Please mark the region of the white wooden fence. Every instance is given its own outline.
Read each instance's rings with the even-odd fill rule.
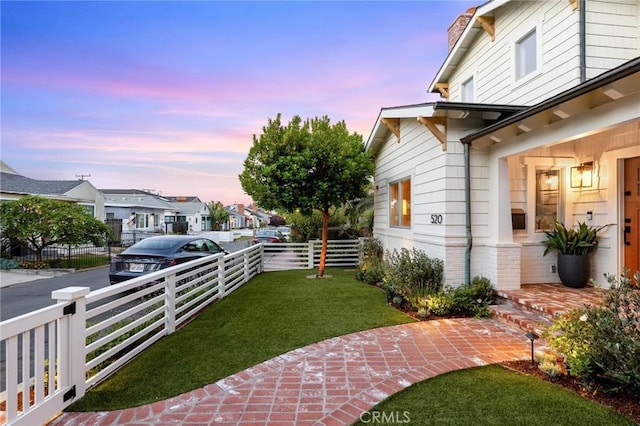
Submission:
[[[1,336],[0,345],[0,424],[17,425],[35,425],[44,423],[85,394],[87,390],[106,378],[147,348],[188,321],[209,304],[226,296],[264,270],[277,270],[315,268],[319,262],[320,244],[315,241],[307,244],[258,244],[230,254],[218,254],[156,272],[91,292],[85,287],[70,287],[51,293],[57,304],[0,323]],[[355,267],[358,263],[359,241],[330,241],[326,267]]]

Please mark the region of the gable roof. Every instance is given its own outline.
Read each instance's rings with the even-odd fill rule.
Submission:
[[[375,154],[386,139],[387,135],[390,131],[384,123],[384,119],[398,119],[407,118],[419,120],[421,117],[454,119],[479,118],[491,123],[503,119],[527,108],[523,106],[489,104],[454,102],[445,102],[440,101],[436,102],[382,108],[370,135],[365,144],[365,149],[369,149]]]
[[[428,89],[428,93],[440,93],[435,84],[448,82],[450,76],[459,65],[461,60],[464,58],[471,45],[479,34],[484,31],[481,23],[478,18],[493,18],[495,10],[510,2],[512,0],[489,0],[489,1],[477,7],[469,22],[440,67]]]
[[[176,211],[180,210],[167,200],[161,196],[141,190],[131,189],[100,189],[105,198],[105,206],[110,207],[120,207],[129,208],[134,207],[154,209],[161,209],[167,211]]]
[[[85,182],[81,180],[40,180],[29,178],[15,173],[3,172],[0,175],[0,191],[10,193],[30,195],[63,195]]]

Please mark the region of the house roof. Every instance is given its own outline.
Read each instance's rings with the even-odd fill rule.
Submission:
[[[429,93],[440,93],[435,84],[442,83],[448,83],[450,76],[459,65],[461,60],[464,58],[471,45],[479,34],[484,31],[481,19],[494,18],[494,11],[512,0],[491,0],[477,7],[466,27],[450,51],[447,57],[436,74],[428,89]]]
[[[188,203],[202,203],[198,196],[166,196],[162,197],[164,198],[171,202]]]
[[[180,214],[190,215],[199,213],[203,213],[207,214],[209,213],[205,203],[199,202],[172,202],[173,206],[177,209]]]
[[[605,104],[613,102],[632,95],[637,95],[640,91],[640,56],[600,75],[559,94],[486,127],[479,131],[461,138],[462,143],[473,143],[477,147],[492,145],[512,136],[529,132],[533,130],[568,118]],[[634,118],[638,117],[638,109],[636,109]]]
[[[105,197],[105,206],[109,207],[140,208],[159,209],[167,211],[178,211],[178,208],[161,196],[140,190],[132,189],[101,189],[101,191]]]
[[[18,174],[6,172],[0,173],[0,191],[9,193],[39,195],[47,195],[51,196],[58,195],[63,195],[85,182],[81,180],[39,180],[26,177]]]
[[[426,103],[382,108],[379,114],[373,129],[364,147],[371,150],[375,153],[385,141],[388,133],[391,131],[389,126],[400,125],[396,120],[404,118],[414,118],[418,120],[422,118],[430,118],[439,119],[444,118],[453,119],[478,118],[491,122],[502,119],[528,108],[524,106],[483,104],[475,103],[449,102],[432,102]]]

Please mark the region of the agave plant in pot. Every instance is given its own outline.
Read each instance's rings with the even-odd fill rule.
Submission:
[[[578,222],[578,227],[567,229],[563,223],[556,221],[554,230],[550,232],[545,232],[546,238],[542,243],[547,247],[542,255],[547,255],[550,251],[555,250],[558,252],[557,264],[558,268],[558,274],[563,284],[569,287],[580,288],[585,286],[589,282],[590,276],[590,261],[589,254],[597,248],[598,243],[597,234],[610,225],[596,226],[590,226],[583,222]]]

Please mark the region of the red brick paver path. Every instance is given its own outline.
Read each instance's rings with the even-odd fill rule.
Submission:
[[[450,371],[510,360],[527,358],[531,347],[522,332],[493,319],[451,319],[414,323],[365,331],[331,339],[292,351],[197,390],[164,401],[120,411],[89,413],[65,413],[50,424],[54,426],[69,425],[136,425],[347,425],[357,420],[361,414],[389,396],[417,382]]]

